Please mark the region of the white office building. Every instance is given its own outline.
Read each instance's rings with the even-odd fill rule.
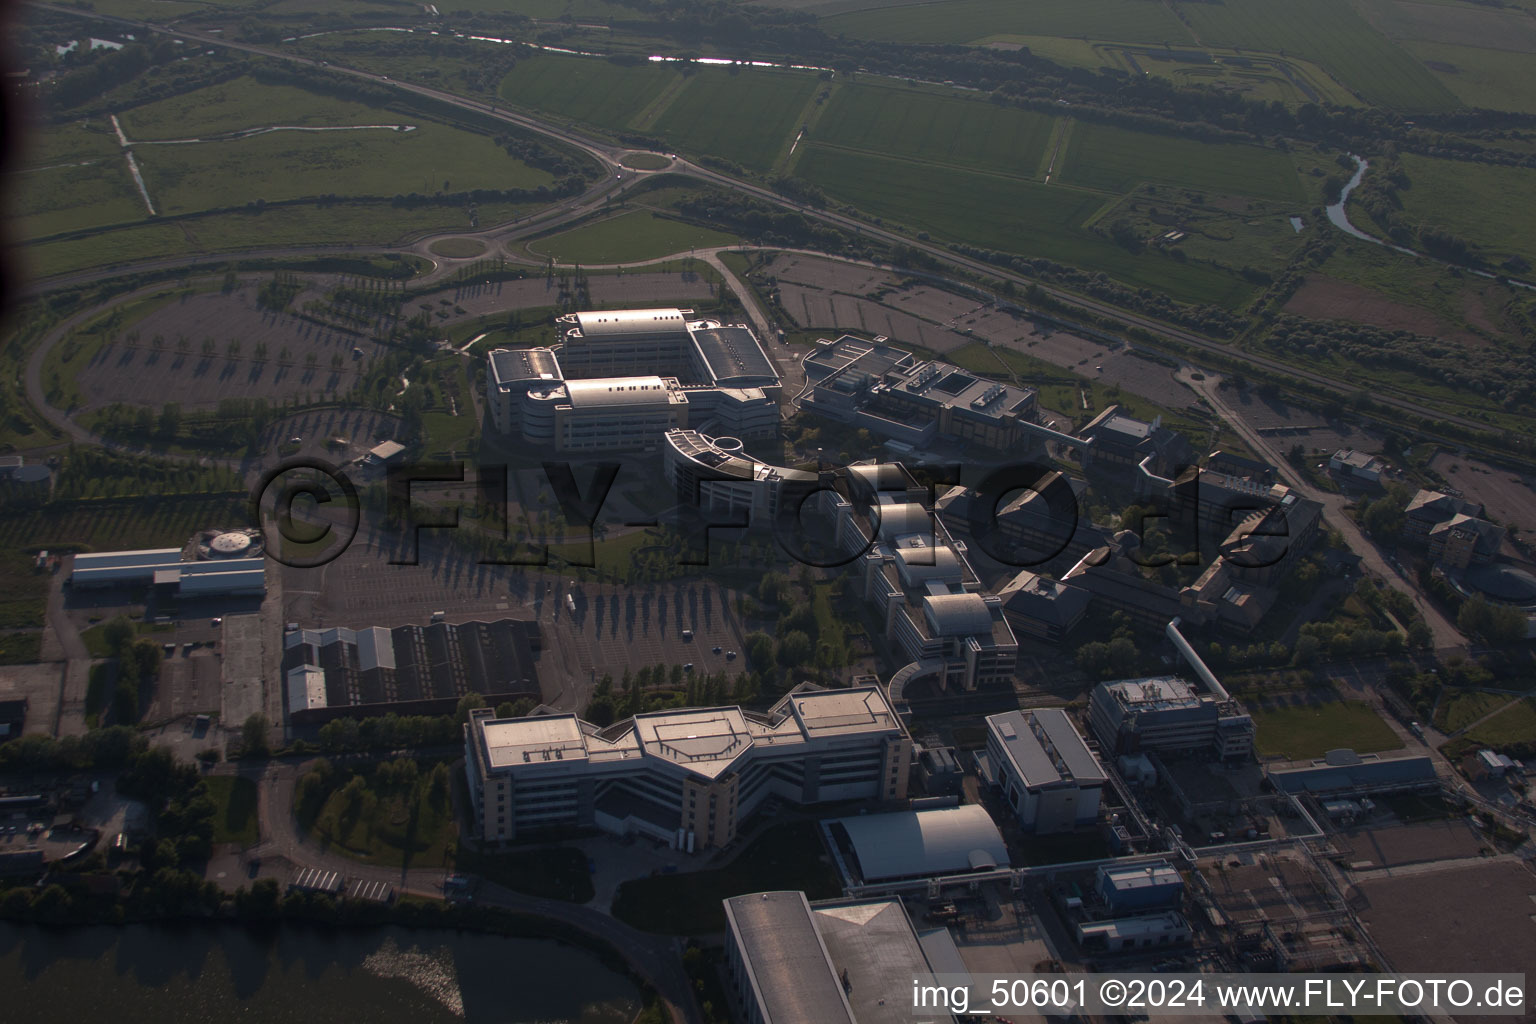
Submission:
[[[666,431],[691,426],[739,437],[777,437],[780,418],[777,400],[782,386],[776,368],[748,327],[690,318],[691,310],[671,309],[581,312],[558,317],[562,342],[551,348],[497,349],[488,354],[486,396],[493,426],[501,433],[555,453],[653,448]]]
[[[799,804],[858,799],[874,802],[905,799],[912,742],[878,686],[826,691],[804,683],[764,713],[729,707],[645,713],[601,729],[572,715],[541,714],[519,719],[496,719],[491,709],[474,710],[466,727],[466,768],[477,828],[487,840],[510,840],[530,830],[554,826],[589,826],[620,834],[644,833],[690,852],[730,843],[742,822],[772,795]]]

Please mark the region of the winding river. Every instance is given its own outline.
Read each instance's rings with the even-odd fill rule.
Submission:
[[[0,923],[0,990],[5,1020],[100,1020],[120,1024],[201,1024],[211,1021],[239,1021],[243,1024],[284,1024],[315,1021],[390,1024],[449,1024],[465,1020],[515,1024],[628,1024],[640,1009],[638,991],[628,978],[603,966],[591,953],[549,941],[434,929],[412,930],[396,927],[344,930],[283,926],[254,930],[227,924],[66,928],[54,929]]]

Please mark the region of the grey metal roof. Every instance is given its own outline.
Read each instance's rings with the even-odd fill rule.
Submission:
[[[850,838],[865,881],[938,876],[965,872],[986,867],[1006,867],[1012,865],[1003,838],[985,809],[976,804],[951,808],[869,815],[837,819]]]
[[[816,927],[809,905],[803,892],[771,892],[734,897],[723,901],[729,928],[741,952],[750,984],[767,1024],[857,1024],[834,967]]]
[[[724,326],[691,331],[693,340],[714,382],[721,384],[745,384],[756,385],[778,383],[779,377],[771,361],[752,332],[744,326]]]
[[[923,599],[936,633],[943,636],[957,636],[971,634],[991,634],[993,627],[991,610],[982,596],[976,593],[930,595]]]
[[[994,734],[1025,785],[1031,789],[1070,780],[1082,784],[1103,784],[1107,777],[1099,762],[1072,724],[1066,713],[1059,709],[1035,709],[1009,712],[987,717],[988,728]]]
[[[623,335],[675,333],[686,331],[687,323],[683,312],[677,308],[639,310],[584,312],[572,314],[584,337]]]
[[[569,403],[572,407],[632,406],[678,404],[686,404],[686,398],[673,380],[652,376],[637,376],[567,381],[565,386]]]
[[[496,349],[489,353],[490,368],[496,383],[502,384],[518,381],[561,379],[561,371],[554,353],[544,346],[524,349]]]

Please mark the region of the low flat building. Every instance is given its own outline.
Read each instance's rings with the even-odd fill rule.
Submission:
[[[1355,449],[1342,449],[1333,453],[1329,459],[1329,471],[1342,477],[1372,484],[1378,484],[1387,464],[1379,457]]]
[[[1113,915],[1120,916],[1169,909],[1177,909],[1182,900],[1184,888],[1182,876],[1166,860],[1148,864],[1100,866],[1097,873],[1095,888]]]
[[[1278,791],[1289,793],[1370,793],[1420,790],[1439,785],[1433,760],[1427,755],[1385,756],[1374,754],[1357,754],[1354,750],[1340,749],[1329,752],[1322,758],[1304,762],[1266,767],[1265,775]]]
[[[488,840],[511,840],[530,830],[553,826],[588,826],[619,834],[644,833],[690,852],[729,844],[745,821],[771,796],[801,804],[848,800],[886,801],[905,799],[913,742],[877,686],[825,691],[804,683],[764,713],[726,707],[646,713],[601,729],[572,715],[540,714],[518,719],[496,719],[490,708],[473,711],[465,732],[466,765],[476,828]]]
[[[264,557],[248,558],[224,558],[201,561],[186,561],[181,547],[74,555],[69,584],[77,588],[116,586],[156,586],[169,588],[180,597],[252,596],[264,594],[266,589],[265,574],[267,561]]]
[[[1186,920],[1176,910],[1164,913],[1079,923],[1076,928],[1078,943],[1084,952],[1119,952],[1154,949],[1181,945],[1190,941],[1192,932]]]
[[[1098,820],[1102,790],[1107,780],[1106,773],[1065,712],[1059,709],[1030,709],[994,715],[987,717],[987,763],[995,774],[993,779],[1024,829],[1042,834],[1066,831],[1093,824]]]

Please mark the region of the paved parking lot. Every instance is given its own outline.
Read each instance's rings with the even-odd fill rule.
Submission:
[[[619,682],[626,669],[692,663],[698,673],[747,671],[742,629],[734,611],[735,593],[706,580],[645,584],[599,584],[573,580],[540,569],[476,564],[474,557],[454,550],[449,544],[424,538],[418,566],[388,564],[394,548],[360,540],[340,559],[319,569],[284,569],[285,620],[309,627],[426,624],[440,610],[448,622],[510,618],[538,621],[544,638],[538,669],[545,701],[566,711],[583,708],[596,680],[606,673]],[[692,640],[683,639],[683,630],[693,631]]]

